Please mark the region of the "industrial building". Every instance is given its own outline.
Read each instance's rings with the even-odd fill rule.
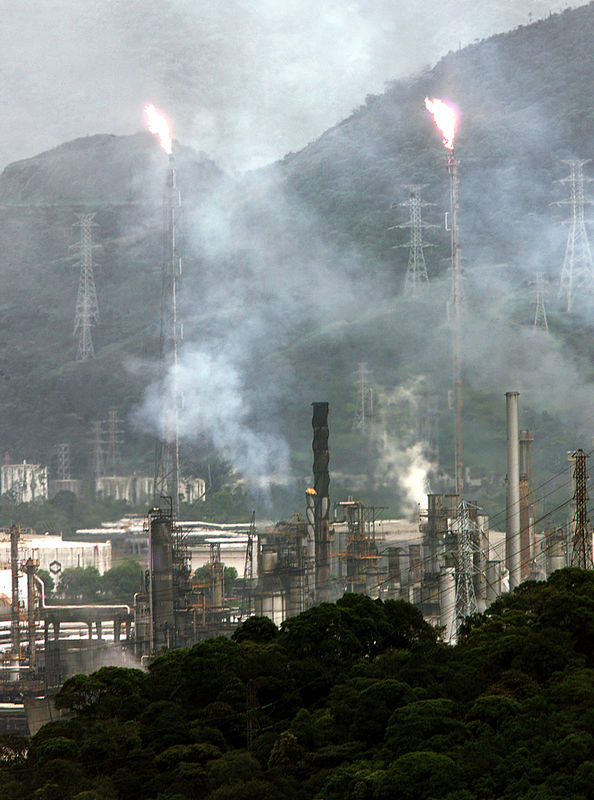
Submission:
[[[48,499],[48,468],[37,464],[30,464],[24,461],[20,464],[3,464],[0,469],[1,491],[2,495],[10,494],[16,503],[26,503]]]

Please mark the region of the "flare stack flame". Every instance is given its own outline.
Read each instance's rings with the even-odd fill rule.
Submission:
[[[454,150],[454,143],[456,123],[456,111],[446,103],[439,99],[425,97],[425,105],[427,109],[433,116],[435,123],[442,135],[442,140],[445,147],[450,150]]]
[[[161,146],[166,153],[172,155],[172,138],[169,125],[166,119],[157,109],[152,103],[145,106],[144,110],[149,132],[157,136]]]

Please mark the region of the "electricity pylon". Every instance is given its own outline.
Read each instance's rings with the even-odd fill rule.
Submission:
[[[91,425],[91,454],[92,458],[91,471],[96,485],[96,480],[105,475],[105,461],[104,456],[105,442],[103,436],[103,425],[101,421],[94,421]]]
[[[404,187],[409,190],[409,199],[397,205],[406,206],[410,208],[410,218],[408,222],[393,226],[388,229],[401,228],[410,228],[410,242],[393,247],[409,247],[409,256],[403,291],[405,295],[415,295],[423,285],[429,282],[424,253],[424,248],[434,245],[423,242],[423,230],[436,225],[425,223],[422,219],[422,208],[433,204],[421,200],[421,192],[425,185],[415,184]]]
[[[580,449],[571,455],[571,459],[575,462],[573,474],[575,485],[575,491],[574,496],[575,506],[573,539],[572,546],[571,565],[585,569],[593,569],[592,540],[592,533],[590,529],[587,506],[588,502],[587,482],[588,478],[586,460],[590,456]]]
[[[357,399],[353,429],[363,431],[367,429],[373,420],[373,389],[369,384],[369,373],[366,363],[359,363],[357,377]]]
[[[457,562],[456,579],[456,624],[457,630],[466,617],[478,613],[478,606],[474,584],[474,553],[477,548],[477,536],[478,526],[470,519],[469,504],[462,500],[458,506],[457,517],[454,529],[457,535],[457,545],[456,558]]]
[[[574,159],[563,161],[569,166],[570,172],[569,176],[558,181],[560,183],[568,183],[570,188],[570,196],[568,200],[557,201],[555,205],[570,205],[570,218],[564,222],[569,223],[569,231],[559,288],[558,297],[566,311],[572,311],[576,295],[583,296],[591,295],[594,290],[594,266],[585,225],[584,212],[584,204],[591,201],[584,200],[584,181],[590,182],[590,178],[584,178],[583,167],[590,159],[583,160]]]
[[[546,311],[544,299],[545,292],[544,281],[544,273],[540,272],[536,272],[536,306],[534,320],[533,324],[534,328],[541,328],[547,332],[549,331]]]
[[[97,246],[93,244],[92,235],[92,228],[98,226],[93,221],[95,214],[76,214],[78,222],[74,224],[80,228],[80,241],[71,247],[78,249],[80,272],[74,326],[74,336],[79,335],[76,360],[83,361],[91,359],[95,357],[91,331],[92,327],[99,321],[99,312],[93,272],[93,251]]]
[[[107,444],[106,467],[110,475],[116,475],[121,473],[121,461],[120,446],[122,443],[122,429],[117,409],[110,409],[108,413],[107,428]]]
[[[70,459],[70,448],[69,443],[61,443],[56,446],[56,456],[57,464],[56,475],[58,480],[68,480],[71,478]]]

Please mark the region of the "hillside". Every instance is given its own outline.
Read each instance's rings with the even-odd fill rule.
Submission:
[[[594,155],[592,106],[594,3],[450,53],[431,70],[392,85],[299,153],[234,182],[200,154],[176,145],[177,175],[183,198],[184,278],[180,301],[186,342],[179,370],[185,402],[181,425],[185,464],[203,473],[217,455],[238,470],[256,492],[255,502],[272,504],[274,512],[286,516],[299,506],[311,467],[310,402],[327,399],[331,405],[331,464],[334,493],[359,491],[363,500],[403,510],[403,478],[415,470],[413,448],[431,403],[437,407],[435,442],[444,471],[451,470],[450,355],[447,315],[449,242],[440,227],[449,197],[444,152],[422,99],[427,95],[449,97],[462,112],[455,152],[460,161],[460,220],[465,292],[464,336],[465,462],[475,474],[491,474],[496,505],[505,468],[504,391],[521,391],[522,425],[533,430],[541,479],[563,468],[568,449],[583,445],[592,423],[589,297],[573,315],[561,314],[554,307],[567,230],[558,224],[567,212],[549,204],[566,196],[566,186],[552,183],[568,174],[564,159]],[[139,134],[127,137],[89,136],[7,167],[0,177],[0,373],[5,391],[0,417],[0,447],[13,458],[50,463],[56,443],[70,441],[76,475],[85,471],[90,423],[115,406],[126,421],[125,460],[128,469],[151,469],[154,391],[149,390],[157,347],[162,249],[161,202],[168,161],[149,135]],[[95,211],[96,281],[101,320],[94,334],[96,360],[78,364],[72,332],[78,277],[70,245],[76,242],[75,213]],[[407,220],[404,187],[424,183],[425,219],[439,226],[426,232],[430,287],[414,301],[401,295],[408,254],[406,230],[389,229]],[[357,399],[356,372],[365,361],[376,397],[375,426],[370,435],[352,431]],[[548,276],[550,336],[532,330],[535,272]],[[270,475],[286,489],[269,493]]]
[[[69,441],[72,449],[74,475],[84,474],[91,421],[106,418],[106,409],[116,406],[123,416],[132,405],[138,403],[147,381],[146,374],[158,351],[162,251],[162,202],[168,166],[167,159],[149,134],[122,137],[99,135],[76,140],[33,158],[10,165],[0,176],[0,278],[4,286],[0,308],[2,336],[0,363],[5,392],[0,424],[1,448],[13,458],[51,464],[52,449],[58,441]],[[94,270],[101,323],[92,331],[97,359],[84,363],[75,361],[77,341],[73,336],[74,314],[78,284],[77,213],[95,213],[93,234],[96,245]],[[224,178],[216,166],[187,148],[178,147],[177,160],[184,174],[179,183],[194,207],[200,203],[200,198]],[[143,373],[130,367],[131,359],[148,359]],[[147,468],[151,466],[130,462],[129,468]]]

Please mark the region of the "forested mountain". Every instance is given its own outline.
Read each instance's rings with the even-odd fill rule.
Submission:
[[[461,111],[455,152],[460,161],[460,228],[464,273],[464,458],[475,474],[492,473],[497,487],[504,471],[503,391],[520,390],[524,425],[535,433],[538,467],[547,473],[562,468],[567,450],[589,441],[592,419],[589,297],[580,295],[573,315],[557,311],[555,302],[567,232],[559,223],[568,213],[549,204],[567,197],[564,159],[594,156],[594,122],[592,106],[594,3],[450,53],[432,69],[395,84],[302,150],[269,167],[232,180],[204,157],[178,145],[174,152],[182,197],[185,265],[180,298],[185,340],[179,372],[185,399],[181,425],[186,469],[203,472],[218,453],[280,514],[289,514],[300,500],[310,469],[310,402],[327,399],[331,405],[331,465],[335,491],[354,490],[401,511],[405,490],[395,484],[412,470],[421,423],[429,402],[439,409],[438,445],[442,470],[452,471],[452,424],[447,402],[450,385],[448,237],[440,228],[449,197],[444,148],[422,101],[426,95],[449,98]],[[150,470],[154,390],[150,390],[157,350],[162,252],[161,199],[167,175],[167,159],[150,137],[141,134],[128,137],[90,136],[6,168],[0,179],[1,376],[5,390],[0,419],[0,445],[12,458],[50,462],[54,444],[70,441],[76,473],[84,472],[90,424],[115,406],[127,421],[125,459],[127,469]],[[101,320],[94,332],[96,360],[79,363],[72,334],[78,275],[69,246],[76,241],[75,212],[95,213],[96,281]],[[408,254],[406,229],[393,228],[408,219],[406,187],[424,183],[424,219],[439,226],[426,232],[429,287],[414,300],[401,295]],[[366,362],[375,396],[375,424],[370,434],[353,430],[357,399],[356,365]],[[549,277],[549,335],[532,330],[535,273]],[[285,487],[282,497],[265,490],[271,479]]]
[[[71,718],[46,724],[30,741],[8,736],[1,741],[2,796],[7,800],[225,800],[305,800],[313,797],[334,800],[584,800],[592,797],[594,750],[592,701],[594,690],[594,573],[571,568],[555,572],[547,583],[527,583],[495,603],[483,614],[467,621],[456,647],[442,644],[416,608],[404,602],[348,594],[335,604],[322,604],[284,622],[279,632],[268,618],[252,617],[237,630],[231,641],[222,637],[159,656],[146,671],[107,666],[90,676],[78,675],[66,681],[55,701],[71,713]]]

